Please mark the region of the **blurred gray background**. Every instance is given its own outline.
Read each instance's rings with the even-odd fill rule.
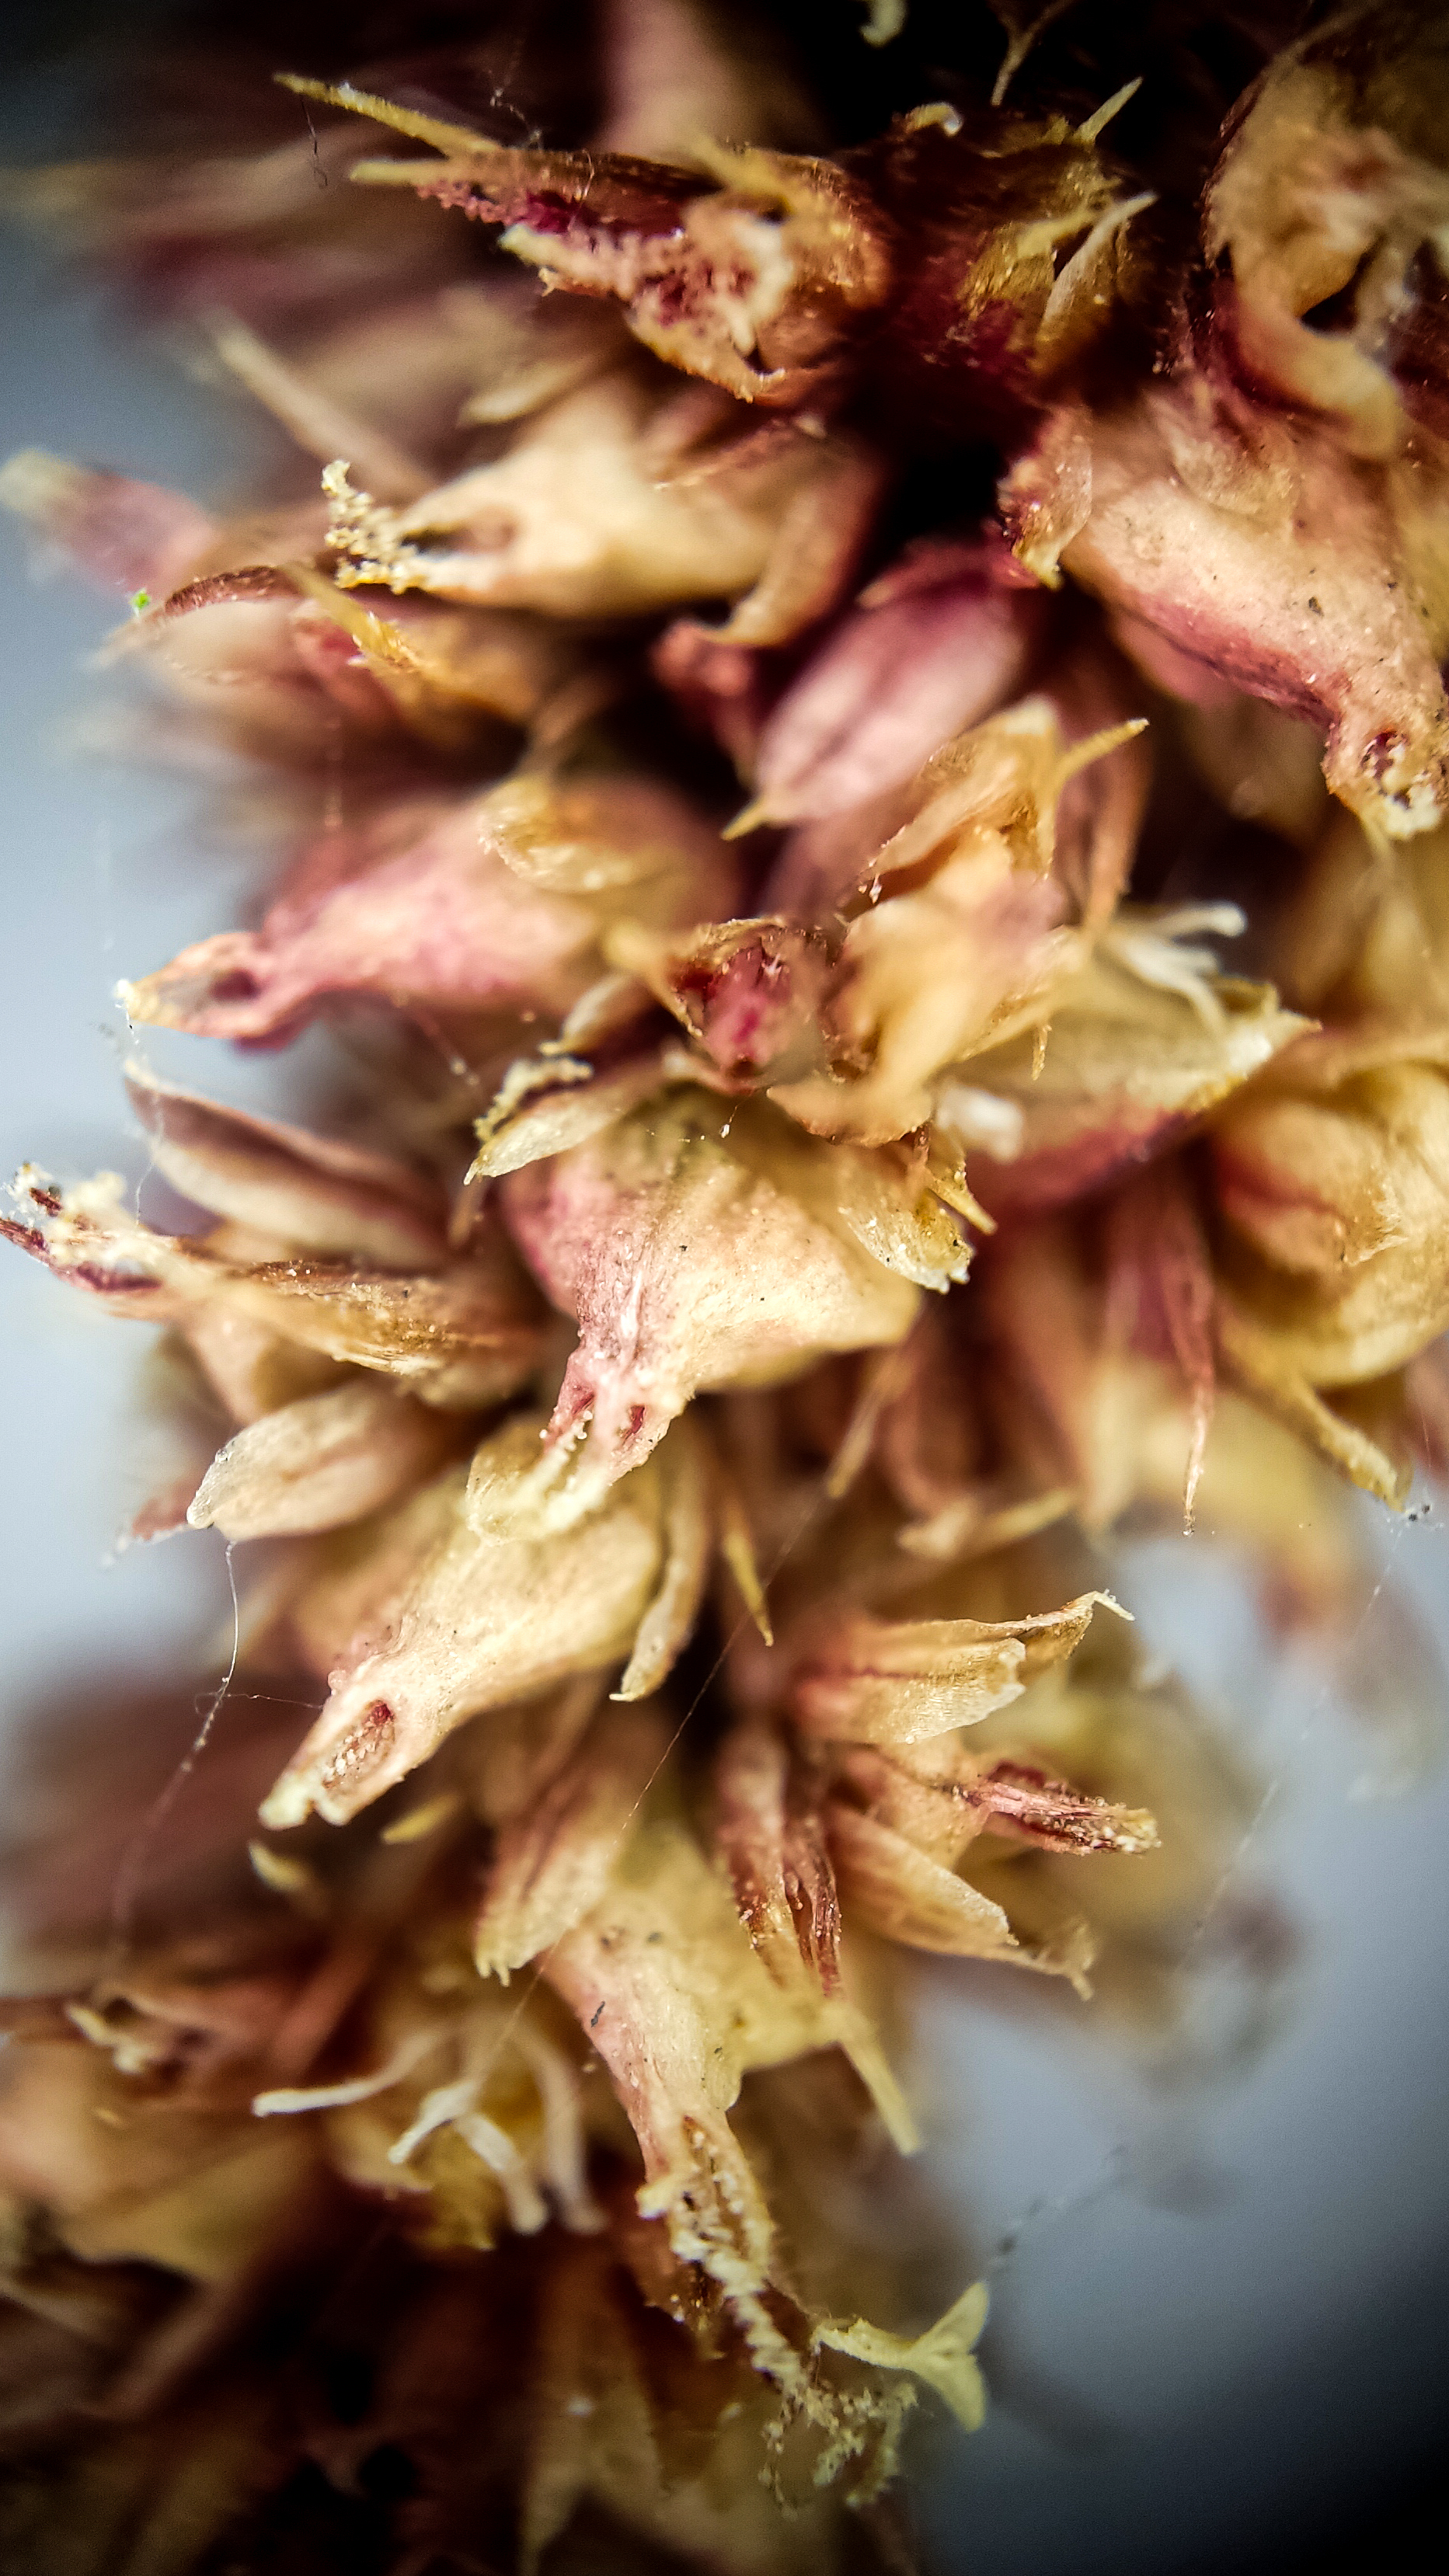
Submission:
[[[1090,2008],[1041,2007],[1005,1976],[932,1968],[916,2050],[933,2167],[994,2287],[984,2354],[994,2405],[973,2442],[927,2444],[918,2509],[929,2563],[979,2576],[1300,2564],[1413,2562],[1404,2511],[1444,2426],[1449,2373],[1449,1784],[1433,1694],[1408,1731],[1344,1708],[1321,1672],[1281,1657],[1257,1625],[1240,1575],[1200,1539],[1124,1552],[1116,1580],[1152,1635],[1236,1727],[1262,1785],[1262,1805],[1219,1898],[1226,1908],[1271,1900],[1297,1934],[1266,2030],[1242,2033],[1243,1994],[1207,1965],[1197,2070],[1158,2080],[1092,2031]],[[70,1177],[101,1167],[145,1169],[119,1087],[126,1037],[111,987],[240,914],[260,855],[206,825],[207,783],[150,769],[88,666],[112,612],[66,577],[43,579],[10,524],[0,525],[0,846],[5,924],[0,1150]],[[220,1551],[198,1535],[114,1554],[115,1535],[146,1490],[139,1331],[96,1315],[8,1250],[0,1261],[4,1699],[14,1717],[62,1686],[223,1661],[230,1620]],[[33,444],[220,499],[270,438],[239,397],[201,385],[90,282],[13,230],[1,266],[0,456]],[[0,103],[0,162],[74,150],[91,108],[91,78],[51,52],[55,11],[12,19]],[[1449,1655],[1449,1539],[1434,1502],[1427,1518],[1394,1525],[1368,1514],[1387,1579],[1363,1657],[1392,1712],[1399,1650],[1392,1592],[1411,1594]],[[154,1065],[240,1102],[276,1099],[299,1080],[295,1058],[236,1060],[182,1041],[150,1041]]]

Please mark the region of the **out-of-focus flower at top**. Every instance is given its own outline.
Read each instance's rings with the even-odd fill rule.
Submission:
[[[1205,196],[1204,246],[1210,261],[1228,266],[1233,292],[1215,299],[1214,320],[1247,378],[1301,409],[1331,417],[1348,453],[1368,459],[1392,458],[1410,441],[1416,422],[1432,431],[1449,425],[1442,310],[1449,267],[1449,163],[1443,152],[1443,117],[1449,102],[1449,57],[1441,30],[1417,12],[1357,8],[1273,60],[1238,119]]]

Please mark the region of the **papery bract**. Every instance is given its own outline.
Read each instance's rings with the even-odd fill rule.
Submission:
[[[15,1216],[0,1220],[0,1231],[113,1309],[142,1321],[192,1323],[227,1315],[328,1358],[396,1376],[432,1403],[465,1408],[496,1400],[518,1386],[540,1359],[542,1339],[536,1303],[496,1231],[478,1236],[470,1257],[421,1276],[284,1256],[284,1248],[223,1227],[199,1239],[158,1234],[129,1213],[120,1177],[105,1174],[67,1194],[29,1168],[14,1185]]]
[[[646,1456],[670,1421],[702,1386],[771,1383],[798,1372],[823,1350],[859,1348],[900,1338],[916,1313],[922,1264],[945,1234],[959,1256],[959,1239],[925,1188],[904,1192],[888,1171],[836,1169],[832,1155],[767,1122],[755,1128],[748,1105],[729,1108],[686,1089],[547,1163],[511,1174],[503,1190],[506,1222],[553,1302],[576,1316],[581,1334],[554,1411],[550,1437],[565,1444],[590,1433],[574,1482],[590,1493]]]
[[[212,1036],[261,1039],[287,1034],[330,997],[358,995],[445,1011],[532,1007],[561,1013],[589,987],[601,915],[621,903],[686,919],[719,899],[729,882],[724,859],[691,814],[650,782],[607,779],[558,783],[522,777],[440,810],[401,808],[371,830],[322,842],[258,933],[228,932],[188,949],[159,973],[123,988],[131,1017]]]
[[[264,1822],[295,1826],[313,1809],[341,1824],[422,1762],[464,1718],[544,1688],[575,1672],[630,1663],[620,1687],[626,1696],[643,1696],[657,1684],[688,1628],[703,1578],[706,1526],[692,1490],[701,1471],[686,1448],[677,1461],[658,1460],[615,1488],[595,1515],[561,1531],[541,1526],[529,1498],[528,1469],[538,1453],[539,1420],[524,1415],[491,1436],[473,1463],[471,1496],[466,1473],[457,1470],[437,1488],[438,1534],[406,1576],[380,1624],[375,1615],[330,1677],[330,1696],[316,1724],[264,1804]]]
[[[1186,697],[1224,681],[1328,726],[1326,774],[1335,793],[1384,835],[1403,837],[1434,827],[1449,795],[1449,719],[1439,672],[1446,602],[1423,591],[1387,489],[1347,461],[1329,436],[1220,393],[1207,378],[1184,371],[1171,383],[1099,418],[1062,409],[1003,488],[1007,517],[1025,564],[1050,580],[1059,565],[1114,610],[1122,640],[1166,688]]]

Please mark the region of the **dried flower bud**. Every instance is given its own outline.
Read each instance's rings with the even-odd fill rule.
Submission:
[[[662,1679],[690,1626],[703,1578],[707,1527],[698,1491],[702,1467],[686,1443],[619,1484],[591,1517],[560,1530],[540,1521],[531,1491],[540,1430],[536,1417],[522,1416],[492,1435],[475,1457],[470,1480],[457,1470],[436,1489],[440,1533],[379,1618],[362,1622],[352,1650],[332,1671],[329,1702],[264,1805],[264,1822],[295,1826],[313,1809],[341,1824],[417,1766],[464,1718],[544,1688],[572,1673],[626,1663],[621,1695],[643,1697]]]
[[[730,1107],[684,1090],[552,1160],[514,1173],[503,1186],[507,1222],[527,1261],[557,1305],[576,1316],[581,1332],[549,1428],[562,1465],[586,1428],[589,1441],[567,1478],[576,1507],[646,1456],[697,1388],[770,1383],[798,1373],[823,1351],[866,1347],[900,1339],[915,1315],[921,1278],[942,1285],[960,1263],[959,1239],[930,1191],[885,1167],[809,1144],[748,1102]]]

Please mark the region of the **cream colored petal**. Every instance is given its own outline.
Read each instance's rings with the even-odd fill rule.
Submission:
[[[343,1256],[403,1269],[442,1266],[446,1249],[442,1190],[386,1157],[312,1135],[303,1130],[219,1106],[161,1081],[135,1062],[126,1069],[130,1102],[151,1140],[152,1160],[179,1191],[213,1213],[323,1256]]]
[[[714,1537],[714,1513],[709,1486],[708,1463],[700,1435],[686,1414],[657,1452],[662,1493],[663,1563],[659,1588],[640,1621],[629,1661],[614,1696],[623,1702],[647,1698],[667,1676],[691,1633],[702,1595]]]
[[[464,1477],[443,1482],[453,1507],[443,1534],[412,1579],[386,1642],[336,1668],[326,1708],[264,1804],[263,1821],[275,1826],[299,1823],[311,1809],[342,1823],[423,1761],[462,1719],[549,1686],[568,1675],[624,1660],[658,1582],[662,1549],[658,1496],[652,1478],[623,1484],[593,1519],[544,1537],[479,1536],[464,1510]],[[520,1469],[536,1448],[537,1428],[531,1419],[493,1438],[509,1448]]]
[[[1018,1698],[1030,1679],[1069,1657],[1083,1638],[1098,1604],[1126,1617],[1110,1594],[1094,1590],[1054,1611],[999,1623],[968,1619],[885,1622],[858,1611],[842,1610],[819,1619],[813,1635],[799,1644],[791,1692],[793,1714],[814,1734],[840,1740],[887,1744],[913,1743],[977,1721]]]
[[[963,1956],[994,1958],[1017,1949],[1006,1913],[974,1887],[874,1817],[834,1800],[828,1812],[828,1833],[847,1921],[859,1919],[872,1931],[910,1947]]]
[[[339,1387],[279,1408],[237,1433],[212,1462],[186,1514],[194,1528],[217,1527],[233,1540],[324,1530],[365,1517],[435,1471],[453,1438],[445,1418],[372,1379],[351,1379]]]
[[[480,1975],[507,1978],[562,1938],[599,1901],[627,1841],[630,1824],[669,1744],[667,1728],[657,1712],[606,1711],[587,1738],[529,1813],[516,1819],[501,1831],[473,1932],[474,1959]]]

